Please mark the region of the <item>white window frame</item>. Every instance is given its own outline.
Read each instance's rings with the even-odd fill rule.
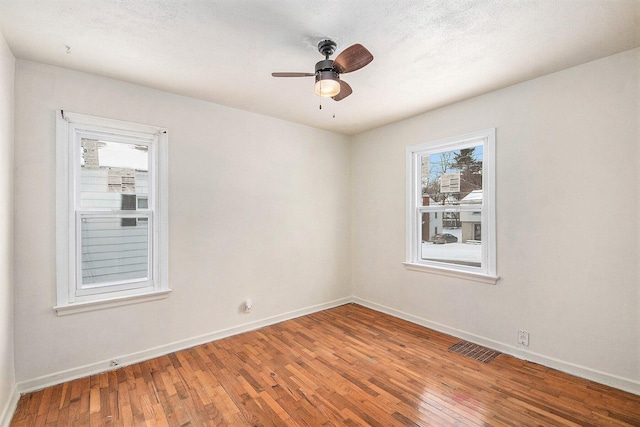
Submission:
[[[436,274],[490,284],[497,284],[498,278],[496,268],[495,158],[496,128],[492,128],[460,136],[448,138],[407,147],[406,151],[407,189],[406,261],[403,263],[407,269]],[[483,145],[483,201],[481,209],[482,245],[481,267],[467,266],[421,259],[422,231],[422,213],[434,210],[422,206],[422,175],[421,160],[422,156],[471,147]],[[477,212],[478,206],[471,207],[456,206],[456,211],[472,210]]]
[[[158,127],[86,115],[59,110],[56,114],[56,232],[57,304],[54,308],[58,315],[64,315],[166,298],[170,291],[168,284],[168,137],[166,129]],[[84,136],[102,135],[113,140],[149,146],[149,179],[148,210],[135,213],[131,211],[105,212],[82,211],[80,204],[79,174],[80,170],[80,139]],[[81,215],[110,216],[116,218],[122,218],[142,215],[148,217],[149,237],[149,277],[144,280],[126,281],[99,286],[81,286]]]

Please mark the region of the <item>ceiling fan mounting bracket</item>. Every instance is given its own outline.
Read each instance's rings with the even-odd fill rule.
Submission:
[[[318,46],[318,50],[321,54],[325,56],[325,59],[328,59],[335,51],[337,47],[337,45],[334,41],[327,39],[320,42],[319,42]]]

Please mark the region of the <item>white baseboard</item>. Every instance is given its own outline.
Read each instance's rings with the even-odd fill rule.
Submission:
[[[143,361],[195,346],[309,314],[350,303],[355,303],[425,327],[491,348],[521,359],[537,363],[564,372],[635,394],[640,395],[640,382],[599,371],[529,351],[432,321],[357,297],[348,297],[300,309],[202,335],[119,357],[120,367]],[[6,404],[0,420],[0,427],[8,425],[15,410],[20,394],[38,390],[49,386],[103,372],[113,370],[109,359],[94,363],[20,382],[13,389],[11,400]]]
[[[0,427],[8,427],[11,422],[17,406],[20,396],[18,389],[18,385],[15,383],[10,392],[9,398],[2,409],[2,412],[0,412]]]
[[[257,329],[284,321],[320,311],[332,308],[352,302],[351,296],[344,298],[296,310],[243,324],[229,328],[178,341],[157,347],[126,355],[118,356],[119,363],[118,367],[122,367],[209,342]],[[68,381],[115,369],[111,364],[111,360],[105,360],[24,381],[18,383],[17,388],[20,393],[26,393]]]
[[[640,382],[610,374],[533,352],[516,347],[445,325],[435,322],[389,307],[353,296],[352,302],[374,310],[394,316],[412,323],[468,341],[485,346],[517,358],[540,364],[569,374],[635,394],[640,395]]]
[[[446,334],[494,349],[517,358],[533,362],[579,377],[635,394],[640,396],[640,382],[610,374],[561,360],[529,351],[445,325],[366,300],[353,296],[352,302],[363,306]]]

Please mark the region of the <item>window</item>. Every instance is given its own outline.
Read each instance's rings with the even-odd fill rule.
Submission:
[[[134,302],[163,298],[168,294],[167,148],[167,132],[162,128],[57,111],[57,304],[55,308],[59,315]]]
[[[407,256],[405,264],[410,269],[426,271],[490,283],[496,283],[495,204],[495,128],[471,134],[427,143],[407,148]]]

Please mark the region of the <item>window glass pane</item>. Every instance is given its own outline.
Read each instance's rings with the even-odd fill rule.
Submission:
[[[81,221],[82,281],[82,285],[93,284],[101,284],[133,280],[145,280],[149,278],[149,265],[148,254],[149,246],[148,217],[121,218],[117,217],[85,217]],[[125,225],[124,220],[128,220]]]
[[[148,209],[148,198],[146,197],[138,197],[137,200],[137,208],[140,209]]]
[[[426,212],[422,214],[422,240],[420,250],[420,255],[422,260],[434,261],[452,264],[481,267],[482,254],[481,237],[480,212]]]
[[[468,198],[478,199],[476,192],[480,194],[478,203],[482,203],[482,182],[483,148],[481,145],[473,147],[423,155],[421,159],[422,206],[429,206],[437,205],[446,206],[468,204]]]
[[[136,209],[135,196],[148,196],[149,157],[148,146],[85,138],[81,138],[81,142],[80,193],[80,204],[82,209],[103,210],[115,210],[124,209],[122,194],[133,195],[133,207],[128,209]]]

